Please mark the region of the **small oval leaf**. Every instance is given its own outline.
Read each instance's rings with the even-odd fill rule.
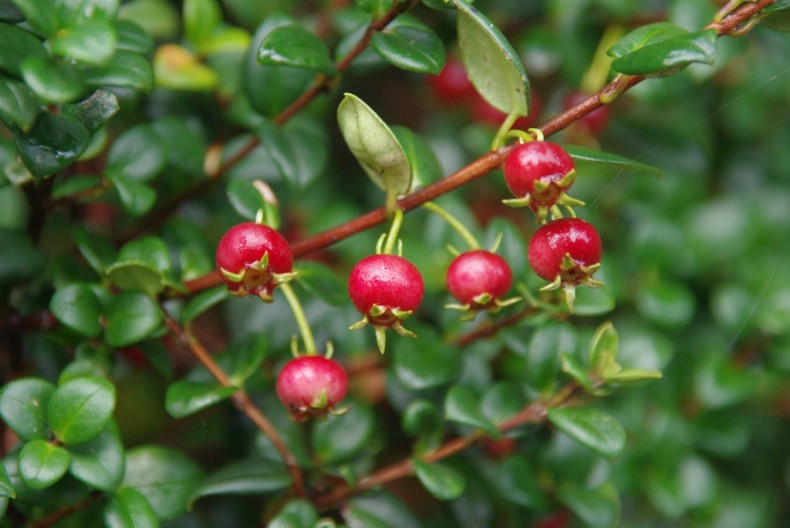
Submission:
[[[105,341],[109,346],[118,347],[127,346],[147,338],[153,334],[159,327],[162,321],[162,313],[158,303],[144,293],[135,291],[126,291],[119,294],[112,299],[106,311]]]
[[[548,410],[548,419],[555,427],[573,439],[581,445],[610,460],[615,460],[621,453],[625,447],[626,433],[622,426],[614,417],[603,411],[590,407],[567,407]]]
[[[55,446],[44,440],[33,440],[24,445],[18,456],[19,473],[26,486],[35,490],[43,489],[51,486],[61,478],[68,470],[70,459],[69,453],[63,448]]]
[[[456,470],[444,464],[434,463],[428,463],[415,459],[412,461],[416,475],[425,488],[435,497],[441,500],[450,500],[458,498],[464,491],[466,483],[464,476]]]
[[[48,438],[48,429],[46,411],[48,403],[55,390],[55,386],[45,380],[36,378],[22,378],[6,384],[0,391],[0,415],[7,426],[13,430],[23,441]]]
[[[479,400],[474,395],[469,388],[460,385],[456,385],[449,390],[445,402],[445,416],[446,420],[453,421],[481,429],[490,435],[495,438],[499,438],[500,433],[495,424],[483,414]]]
[[[310,31],[298,24],[288,24],[277,27],[266,35],[258,49],[258,61],[265,65],[273,65],[290,66],[310,69],[332,76],[336,71],[335,65],[331,58],[329,51],[323,41]]]
[[[109,421],[115,408],[115,387],[108,381],[102,378],[92,376],[76,378],[58,387],[50,399],[47,408],[47,415],[50,428],[58,440],[67,445],[76,445],[84,443],[97,437]]]
[[[213,382],[199,382],[187,380],[182,380],[171,384],[167,390],[165,400],[165,408],[174,418],[182,418],[196,413],[215,404],[227,399],[238,390],[234,387],[225,387]]]
[[[101,332],[100,315],[100,302],[89,285],[82,283],[75,283],[57,290],[50,301],[50,311],[63,325],[86,337],[97,337]]]

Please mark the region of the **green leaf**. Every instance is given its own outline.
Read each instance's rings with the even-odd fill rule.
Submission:
[[[131,128],[122,133],[115,141],[110,149],[107,160],[107,169],[139,182],[148,182],[163,170],[167,163],[167,148],[159,136],[149,125],[143,124]]]
[[[331,76],[336,73],[335,65],[324,42],[314,34],[300,25],[296,24],[286,24],[275,28],[264,37],[258,49],[258,61],[264,65],[275,65],[296,67],[314,70]]]
[[[589,354],[590,368],[593,373],[600,377],[605,377],[607,373],[607,369],[617,364],[616,359],[619,347],[619,338],[617,332],[611,322],[605,322],[597,328],[591,340]]]
[[[78,229],[74,233],[74,239],[82,256],[97,274],[103,275],[106,268],[114,262],[115,258],[115,251],[111,243],[105,238],[94,234],[87,231]]]
[[[210,67],[200,61],[198,57],[185,47],[172,43],[160,45],[155,54],[153,60],[154,79],[158,87],[173,90],[196,91],[208,91],[213,89],[217,86],[218,80],[217,72]]]
[[[560,489],[557,495],[560,502],[566,506],[577,517],[583,522],[584,526],[592,528],[614,528],[619,526],[621,506],[617,491],[610,483],[597,489],[584,489],[576,487],[567,487]]]
[[[415,517],[407,505],[395,496],[384,492],[364,496],[358,496],[350,501],[347,508],[348,512],[344,517],[349,526],[358,526],[368,528],[418,528],[423,525]]]
[[[242,460],[230,464],[207,476],[191,495],[189,500],[190,504],[202,497],[214,495],[259,495],[269,493],[287,488],[292,482],[291,476],[284,465],[266,460]]]
[[[150,35],[137,24],[130,20],[116,20],[115,27],[118,37],[116,49],[134,53],[140,56],[146,56],[153,52],[154,48],[154,42]]]
[[[331,416],[325,421],[315,423],[312,432],[312,443],[316,459],[323,464],[334,464],[346,461],[358,456],[368,448],[376,426],[374,414],[368,406],[356,402],[352,405],[353,410],[339,416]]]
[[[661,175],[660,169],[651,166],[619,155],[601,151],[592,148],[575,145],[567,145],[563,146],[573,159],[578,169],[588,163],[600,166],[604,166],[613,170],[626,171],[649,174],[657,176]]]
[[[148,185],[134,180],[118,173],[109,172],[105,173],[112,183],[117,193],[122,205],[127,212],[135,216],[140,216],[151,210],[155,203],[157,196],[155,191]]]
[[[47,408],[47,416],[50,428],[59,441],[69,446],[81,444],[96,438],[106,426],[111,417],[115,407],[115,387],[108,381],[102,378],[92,376],[73,379],[58,387],[50,399]]]
[[[50,302],[50,310],[57,320],[69,328],[86,337],[97,337],[102,331],[100,320],[101,313],[99,301],[93,291],[86,283],[73,283],[56,291]]]
[[[111,92],[104,90],[96,90],[92,95],[79,103],[71,104],[66,104],[61,106],[61,113],[76,119],[87,129],[90,134],[94,134],[106,124],[108,120],[116,114],[120,109],[117,97]]]
[[[483,414],[479,400],[475,396],[468,388],[462,385],[456,385],[449,390],[446,397],[444,411],[446,420],[458,422],[484,431],[494,438],[499,438],[500,433],[495,424]]]
[[[546,498],[541,486],[539,470],[530,462],[529,455],[516,454],[505,459],[499,468],[499,472],[496,479],[496,486],[502,496],[516,505],[532,510],[540,510],[544,508],[546,503]]]
[[[35,177],[48,176],[66,168],[78,159],[90,142],[90,135],[85,127],[77,120],[66,115],[56,115],[46,111],[39,113],[32,127],[28,132],[15,134],[16,138],[16,147],[25,165]]]
[[[297,272],[298,270],[297,280],[299,285],[304,287],[307,291],[333,306],[344,306],[348,301],[347,287],[344,281],[339,277],[337,273],[328,266],[316,261],[303,261],[298,264]]]
[[[282,508],[267,524],[267,528],[317,528],[318,514],[315,507],[309,501],[301,499],[291,499]]]
[[[73,64],[48,55],[32,55],[23,60],[21,67],[22,76],[30,88],[45,102],[56,104],[70,102],[78,98],[86,88],[76,68]]]
[[[570,376],[583,387],[586,391],[591,392],[593,391],[593,385],[585,369],[575,357],[571,354],[565,353],[567,354],[562,354],[561,361],[562,371]]]
[[[114,20],[118,14],[121,0],[81,0],[77,2],[76,1],[62,1],[59,7],[60,13],[60,17],[66,24],[77,25],[85,23],[94,20]]]
[[[446,501],[458,498],[463,492],[465,488],[466,482],[464,477],[461,473],[445,464],[435,463],[427,463],[417,459],[413,459],[412,462],[417,477],[425,488],[437,499]]]
[[[127,452],[126,461],[126,470],[123,485],[135,489],[145,497],[159,520],[173,520],[185,512],[189,498],[202,480],[202,470],[192,461],[180,452],[165,447],[144,445],[133,449]]]
[[[252,334],[244,338],[228,347],[225,353],[218,358],[221,367],[227,372],[232,383],[238,386],[242,386],[246,380],[258,371],[269,350],[268,341],[268,337],[264,334]]]
[[[121,50],[117,50],[110,60],[106,64],[86,69],[82,73],[82,77],[85,83],[90,86],[103,87],[111,86],[123,88],[131,88],[143,92],[150,92],[153,87],[154,78],[151,63],[142,55],[136,52]]]
[[[68,448],[71,458],[70,473],[77,479],[94,489],[106,492],[110,492],[116,489],[123,479],[125,464],[124,449],[116,427],[111,421],[106,428],[94,439],[86,443]]]
[[[518,54],[494,24],[474,7],[463,0],[452,0],[458,11],[457,25],[458,39],[462,60],[472,83],[485,100],[495,108],[509,115],[526,116],[529,112],[528,102],[529,98],[529,84],[527,76]]]
[[[12,483],[9,477],[8,473],[3,465],[0,465],[0,499],[7,498],[16,498],[16,493]],[[3,514],[2,506],[0,506],[0,518],[2,518]]]
[[[133,488],[123,487],[115,492],[104,510],[103,517],[105,525],[109,528],[156,528],[160,525],[155,512],[143,494]]]
[[[381,31],[374,34],[371,44],[373,48],[392,65],[407,71],[426,74],[438,74],[444,65],[446,56],[443,42],[434,31],[420,23],[412,21],[406,23],[399,23],[391,24]]]
[[[412,176],[408,158],[393,132],[369,106],[353,94],[346,93],[338,108],[338,121],[341,132],[349,148],[366,173],[377,186],[391,194],[398,195],[405,194],[410,189]]]
[[[177,282],[172,276],[172,264],[168,247],[162,239],[152,236],[147,236],[128,242],[120,251],[116,263],[107,269],[108,279],[117,286],[123,289],[130,289],[143,291],[153,296],[159,293],[166,286],[178,287]]]
[[[93,19],[74,26],[68,27],[58,32],[48,41],[51,52],[56,55],[90,64],[102,64],[107,62],[115,52],[117,36],[111,21],[99,19]]]
[[[665,41],[675,37],[688,34],[688,31],[674,24],[667,22],[657,22],[640,27],[632,31],[623,37],[615,44],[607,50],[607,55],[616,59],[636,51],[643,47]]]
[[[577,288],[576,293],[576,298],[574,302],[574,315],[579,316],[599,316],[613,311],[616,305],[614,295],[611,289],[605,284],[596,288]]]
[[[0,229],[0,245],[3,249],[3,258],[0,258],[0,285],[16,285],[25,279],[35,276],[44,267],[45,259],[43,252],[33,244],[27,234],[7,229]]]
[[[51,444],[44,440],[32,440],[24,445],[18,456],[19,473],[24,483],[28,488],[36,490],[44,489],[49,487],[62,478],[68,469],[70,460],[69,454],[65,449]]]
[[[105,342],[111,347],[124,347],[143,340],[151,336],[160,326],[162,322],[162,312],[157,302],[142,292],[132,291],[124,291],[113,297],[106,311]]]
[[[46,439],[49,432],[46,411],[48,403],[56,387],[44,379],[30,378],[22,378],[8,383],[0,389],[0,415],[7,426],[17,434],[21,440],[26,441],[37,439]]]
[[[409,403],[402,415],[402,425],[404,432],[410,436],[418,438],[418,445],[415,450],[418,452],[430,452],[436,449],[440,444],[442,440],[444,432],[442,419],[436,406],[428,400],[424,399],[416,399]]]
[[[15,5],[23,12],[28,23],[37,31],[46,36],[51,36],[62,27],[62,22],[58,16],[58,10],[53,8],[51,3],[38,0],[14,0]]]
[[[659,76],[671,74],[683,68],[692,63],[701,63],[711,65],[715,62],[717,55],[717,34],[715,29],[710,29],[678,36],[656,43],[647,45],[614,60],[611,65],[612,69],[621,73],[633,75]]]
[[[203,291],[191,298],[181,313],[182,325],[189,325],[196,318],[221,302],[229,298],[227,287],[223,285],[208,289]]]
[[[581,445],[612,461],[619,457],[625,446],[626,435],[625,431],[618,421],[606,412],[590,407],[566,407],[550,409],[547,414],[549,420],[556,428],[564,433]]]
[[[515,384],[508,382],[498,382],[487,389],[483,395],[481,402],[481,410],[486,417],[496,424],[500,424],[523,409],[526,403],[525,399],[520,389]]]
[[[554,386],[562,354],[571,353],[577,348],[577,334],[573,326],[565,322],[550,322],[538,328],[526,343],[515,334],[511,333],[506,334],[506,343],[515,352],[525,357],[530,368],[527,374],[527,381],[536,389],[543,392],[548,391]]]
[[[392,130],[406,155],[411,168],[412,180],[411,188],[415,188],[441,179],[444,175],[443,170],[435,153],[428,142],[421,136],[417,133],[403,126],[393,126]]]
[[[222,14],[220,6],[217,0],[185,0],[183,4],[184,33],[187,41],[199,49],[210,38],[217,28],[222,20]]]
[[[639,293],[635,298],[637,308],[642,315],[653,322],[665,328],[682,328],[690,323],[694,316],[696,308],[696,298],[684,283],[669,279],[659,279],[640,288]]]
[[[0,120],[11,126],[15,126],[24,131],[29,131],[34,122],[39,110],[39,103],[38,99],[32,90],[24,83],[6,78],[0,76]]]
[[[445,342],[430,327],[410,327],[419,337],[419,347],[411,340],[397,340],[393,350],[393,363],[394,373],[405,387],[414,390],[422,390],[447,384],[455,380],[460,374],[462,363],[458,350]]]
[[[0,70],[18,78],[21,74],[21,64],[25,58],[35,55],[43,55],[46,51],[41,41],[29,32],[17,26],[3,23],[0,23],[0,50],[4,50],[0,54]]]
[[[249,220],[255,220],[258,210],[266,210],[266,204],[263,196],[258,190],[251,181],[236,178],[228,180],[226,188],[226,194],[229,202],[236,212],[241,216]]]
[[[297,179],[298,169],[298,161],[293,151],[291,143],[284,130],[269,120],[264,119],[256,129],[256,133],[261,143],[262,147],[274,164],[282,177],[287,180],[293,181]]]
[[[219,385],[215,382],[201,382],[185,380],[173,382],[167,389],[165,400],[165,407],[169,414],[175,418],[182,418],[193,414],[229,398],[237,391],[237,387],[227,387]]]

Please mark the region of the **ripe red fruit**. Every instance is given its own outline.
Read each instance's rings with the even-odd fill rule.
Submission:
[[[474,87],[470,80],[462,62],[454,58],[448,58],[443,68],[439,74],[429,77],[428,80],[430,86],[436,96],[440,101],[448,103],[457,103],[473,96],[476,92]]]
[[[568,207],[572,205],[582,205],[583,203],[568,196],[566,192],[572,185],[575,179],[575,166],[573,160],[564,148],[557,144],[546,141],[531,141],[515,146],[503,163],[502,167],[507,185],[516,198],[504,201],[509,205],[518,206],[529,206],[536,214],[539,221],[544,222],[550,210],[558,217],[560,215],[554,206],[561,205]]]
[[[571,125],[571,132],[579,132],[588,136],[597,137],[605,130],[610,118],[610,110],[608,105],[604,105],[599,108],[582,117]],[[574,90],[565,95],[563,103],[565,109],[571,108],[579,104],[591,95],[581,90]]]
[[[321,356],[300,356],[288,361],[279,374],[276,383],[276,392],[279,399],[297,421],[303,421],[311,417],[323,417],[329,412],[336,411],[335,406],[341,402],[346,395],[348,388],[348,377],[342,366],[334,360]]]
[[[512,283],[512,272],[509,265],[500,255],[484,250],[474,250],[463,253],[454,259],[447,271],[446,282],[448,290],[458,301],[475,309],[483,309],[494,306],[496,301],[508,293]]]
[[[552,282],[552,287],[573,286],[584,283],[591,286],[601,285],[591,277],[600,265],[602,250],[601,240],[595,228],[586,221],[576,218],[562,218],[543,225],[533,235],[528,245],[528,259],[531,267],[538,276]]]
[[[230,228],[219,241],[216,252],[216,265],[231,293],[240,296],[250,294],[258,295],[266,301],[271,300],[273,289],[289,278],[293,268],[293,259],[290,246],[280,233],[268,226],[251,222],[245,222]]]

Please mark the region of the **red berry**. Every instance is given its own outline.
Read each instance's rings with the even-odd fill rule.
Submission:
[[[608,105],[604,105],[597,109],[575,121],[571,128],[593,137],[599,136],[607,126],[610,114],[610,110]],[[579,104],[588,98],[591,95],[580,90],[573,90],[566,95],[563,102],[565,110]]]
[[[577,218],[562,218],[543,225],[533,235],[528,246],[528,258],[530,265],[536,274],[545,280],[556,282],[558,286],[573,286],[583,283],[590,285],[597,285],[590,275],[599,267],[602,253],[601,239],[594,227],[585,221]]]
[[[333,410],[336,405],[341,402],[346,395],[348,388],[348,377],[342,366],[334,360],[321,356],[299,356],[287,362],[279,374],[276,383],[276,392],[279,399],[297,421],[303,421],[310,417],[322,417]]]
[[[435,95],[440,101],[450,103],[456,103],[467,99],[476,93],[475,89],[468,76],[463,64],[460,60],[453,58],[448,58],[442,70],[439,74],[429,77],[428,81]]]
[[[560,145],[545,141],[532,141],[516,145],[502,164],[506,183],[516,199],[507,201],[510,205],[527,205],[537,214],[540,221],[544,220],[552,207],[558,204],[563,205],[578,204],[581,203],[568,197],[565,193],[573,184],[575,177],[575,166],[571,157]]]
[[[293,259],[290,246],[280,233],[268,226],[251,222],[246,222],[234,226],[225,233],[219,242],[216,252],[216,264],[231,293],[238,295],[256,294],[268,301],[275,287],[282,282],[276,275],[292,273]]]
[[[348,290],[352,302],[371,324],[384,327],[394,326],[418,308],[421,303],[424,292],[424,285],[422,277],[418,269],[406,259],[399,256],[387,254],[379,254],[369,256],[359,261],[353,269],[348,280]]]
[[[509,265],[500,255],[484,250],[474,250],[463,253],[455,258],[448,269],[446,279],[448,292],[460,302],[476,308],[484,308],[492,305],[509,291],[512,283],[512,272]]]

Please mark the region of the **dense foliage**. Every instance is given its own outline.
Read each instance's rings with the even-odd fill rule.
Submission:
[[[0,526],[44,527],[446,527],[773,527],[790,525],[790,286],[783,265],[790,260],[790,125],[789,1],[605,0],[520,2],[505,0],[270,0],[0,0],[0,418]],[[537,177],[508,156],[517,146],[550,139],[552,161],[535,160]],[[501,167],[508,158],[517,176],[506,181]],[[585,230],[584,246],[567,226]],[[561,252],[550,238],[560,229]]]

